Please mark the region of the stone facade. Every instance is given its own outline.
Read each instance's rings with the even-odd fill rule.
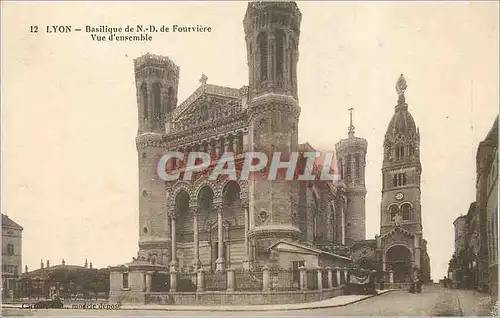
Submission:
[[[15,280],[22,274],[22,234],[23,228],[18,224],[12,220],[6,215],[2,214],[2,297],[6,298],[9,297],[14,297],[14,293],[16,286]]]
[[[171,292],[175,292],[177,275],[197,275],[230,272],[241,269],[259,271],[267,266],[278,267],[285,271],[298,271],[298,266],[309,269],[319,266],[348,267],[354,261],[363,267],[381,271],[404,260],[406,277],[395,269],[397,278],[407,282],[417,269],[422,271],[424,280],[430,280],[430,269],[425,242],[421,235],[419,133],[404,101],[404,89],[399,89],[400,97],[384,143],[384,152],[381,236],[366,241],[365,218],[365,170],[368,141],[355,135],[352,115],[347,137],[335,144],[339,181],[319,181],[319,170],[315,169],[316,179],[311,181],[285,180],[283,168],[274,181],[267,180],[267,172],[251,174],[248,179],[231,180],[226,176],[212,180],[209,176],[217,167],[217,159],[231,157],[238,172],[247,152],[264,152],[270,159],[279,152],[281,162],[287,162],[293,152],[299,152],[299,166],[306,162],[306,152],[316,151],[309,143],[298,144],[298,123],[301,110],[298,97],[297,69],[301,14],[295,2],[250,2],[243,20],[249,71],[249,85],[238,89],[208,84],[206,75],[202,75],[199,87],[183,102],[177,105],[179,68],[170,58],[147,54],[135,60],[135,66],[139,128],[136,140],[139,165],[139,252],[133,262],[112,269],[111,293],[117,299],[144,299],[146,281],[137,281],[133,291],[123,287],[119,277],[153,279],[149,273],[162,272],[170,277]],[[175,181],[161,181],[156,164],[167,150],[184,154],[183,159],[169,159],[165,169],[180,175]],[[187,162],[187,153],[202,152],[210,155],[211,163],[202,173],[186,169],[197,162]],[[393,218],[397,214],[404,218],[401,222]],[[390,261],[386,255],[396,250]],[[391,180],[400,180],[394,186]]]
[[[364,194],[355,193],[354,188],[346,188],[342,182],[290,181],[279,177],[270,182],[265,174],[253,174],[248,180],[234,181],[221,177],[216,180],[209,180],[208,175],[215,167],[217,159],[230,154],[234,156],[236,167],[242,163],[245,151],[265,152],[270,159],[274,153],[281,152],[281,161],[287,161],[291,152],[316,151],[308,144],[298,145],[298,123],[300,112],[297,91],[297,69],[301,14],[296,3],[250,2],[243,22],[248,55],[249,85],[238,89],[208,84],[206,75],[202,75],[200,87],[183,102],[177,105],[177,92],[180,68],[167,57],[146,54],[134,61],[137,95],[139,129],[136,140],[139,166],[139,246],[138,259],[184,271],[207,270],[222,270],[228,267],[260,267],[269,257],[269,248],[282,239],[313,245],[347,244],[355,239],[364,238]],[[194,151],[209,153],[213,160],[205,173],[194,173],[190,181],[162,182],[156,170],[157,162],[167,150],[187,154]],[[167,168],[180,169],[181,177],[188,173],[185,168],[189,163],[184,160],[167,162]],[[365,142],[360,163],[363,169],[353,168],[358,172],[357,179],[364,185]]]
[[[455,245],[455,251],[449,264],[449,272],[455,287],[460,288],[470,288],[485,292],[490,292],[494,298],[498,298],[498,118],[496,118],[492,128],[484,140],[479,145],[476,157],[476,170],[477,174],[476,185],[476,201],[471,204],[466,217],[459,217],[454,223],[456,231],[455,235],[460,238]]]

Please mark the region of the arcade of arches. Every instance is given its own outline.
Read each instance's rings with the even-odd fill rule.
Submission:
[[[176,256],[170,265],[177,265],[181,268],[198,268],[202,265],[210,264],[210,268],[214,270],[223,268],[232,264],[241,264],[248,253],[248,244],[245,233],[248,229],[248,205],[241,195],[241,186],[237,183],[231,180],[222,188],[222,201],[218,202],[214,193],[214,189],[207,185],[202,187],[197,193],[195,198],[191,197],[185,189],[176,193],[174,200],[175,204],[169,215],[171,229],[172,255]]]

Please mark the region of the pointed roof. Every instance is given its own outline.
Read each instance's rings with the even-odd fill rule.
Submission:
[[[2,213],[2,227],[12,228],[20,230],[23,230],[23,227],[22,227],[11,219],[6,215]]]
[[[408,86],[403,74],[401,74],[397,82],[396,86],[396,90],[398,94],[398,103],[395,107],[395,112],[387,128],[386,135],[393,134],[400,134],[406,136],[411,133],[415,133],[417,129],[415,122],[411,114],[408,110],[408,105],[405,100],[405,96],[404,93]]]

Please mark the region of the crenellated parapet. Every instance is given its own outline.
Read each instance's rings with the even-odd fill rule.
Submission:
[[[168,69],[172,71],[174,75],[178,76],[180,69],[180,67],[175,64],[171,59],[165,56],[161,56],[153,54],[147,53],[146,54],[135,59],[134,60],[134,69],[136,73],[140,72],[144,69],[151,66],[160,68],[164,69]]]

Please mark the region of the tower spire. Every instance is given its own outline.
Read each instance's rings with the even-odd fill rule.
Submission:
[[[353,112],[354,108],[349,108],[348,110],[350,113],[350,123],[348,131],[348,136],[350,137],[354,137],[355,129],[354,125],[353,124]]]

